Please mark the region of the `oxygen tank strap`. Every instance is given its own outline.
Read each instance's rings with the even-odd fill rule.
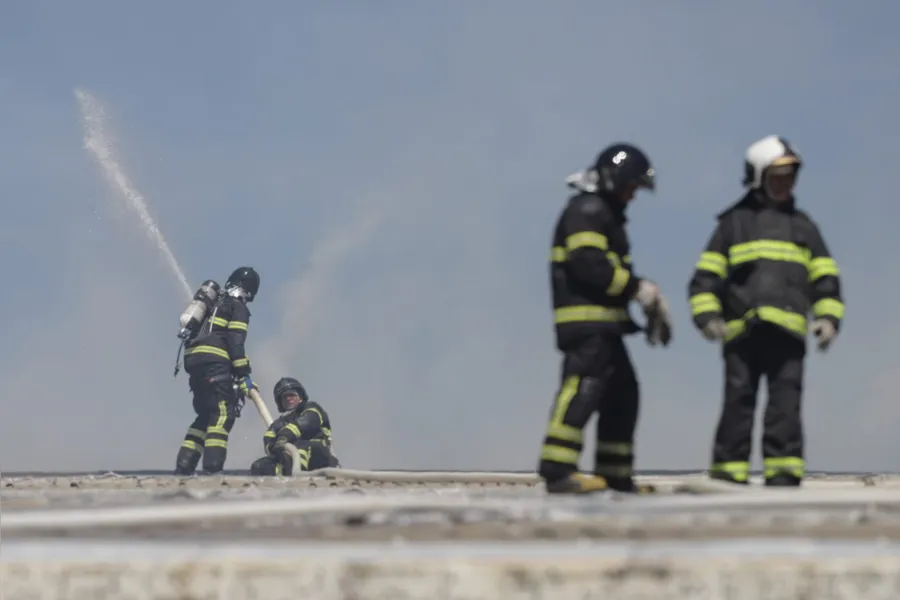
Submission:
[[[185,340],[182,340],[180,344],[177,352],[174,371],[173,378],[177,378],[180,368],[180,361],[183,349],[185,344]]]

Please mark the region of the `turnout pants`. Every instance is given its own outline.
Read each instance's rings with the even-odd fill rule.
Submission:
[[[309,471],[338,466],[338,461],[329,448],[322,444],[314,441],[298,441],[293,443],[298,450],[300,462],[299,471]],[[289,456],[267,456],[254,461],[250,468],[250,474],[256,476],[283,475],[291,475],[295,468]]]
[[[228,438],[236,420],[238,409],[238,398],[233,387],[233,380],[230,369],[226,366],[206,365],[190,375],[189,385],[193,395],[193,407],[197,416],[189,427],[176,459],[176,474],[193,474],[202,456],[203,462],[203,470],[209,473],[215,473],[223,470],[226,458]]]
[[[623,339],[620,335],[597,335],[587,339],[577,347],[567,351],[562,362],[561,384],[552,408],[540,458],[539,475],[547,481],[557,481],[576,472],[583,447],[583,430],[592,414],[598,412],[596,449],[594,473],[605,478],[611,487],[629,488],[632,482],[634,457],[633,444],[639,409],[639,386],[634,368]]]
[[[762,447],[765,480],[770,485],[798,485],[803,478],[805,469],[803,450],[804,441],[801,419],[801,402],[805,353],[805,342],[772,325],[764,323],[754,326],[745,336],[726,345],[723,352],[725,370],[724,403],[716,432],[710,477],[742,483],[749,481],[752,436],[759,384],[762,376],[766,377],[768,389],[768,400],[764,415]]]

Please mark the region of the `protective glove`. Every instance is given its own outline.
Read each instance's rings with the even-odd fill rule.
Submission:
[[[635,292],[633,299],[639,303],[644,311],[645,315],[649,316],[661,295],[659,287],[654,283],[646,279],[641,279]]]
[[[811,325],[811,330],[815,337],[818,343],[818,349],[821,351],[826,351],[837,336],[837,331],[833,323],[827,319],[815,319]]]
[[[706,340],[713,342],[717,342],[723,340],[727,331],[727,325],[723,318],[717,316],[710,319],[700,330],[701,333]]]
[[[646,332],[647,343],[653,347],[660,343],[665,347],[670,343],[672,336],[672,319],[666,298],[662,294],[657,284],[643,278],[639,283],[637,290],[632,298],[640,304],[648,321]]]
[[[241,394],[248,397],[250,389],[256,389],[258,392],[259,387],[254,383],[250,375],[237,379],[238,388]]]
[[[274,442],[271,447],[271,454],[274,456],[279,457],[284,454],[285,447],[288,442],[286,438],[282,437],[278,437]]]

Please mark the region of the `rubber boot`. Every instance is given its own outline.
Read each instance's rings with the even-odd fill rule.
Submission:
[[[176,467],[174,473],[176,475],[193,475],[202,455],[195,450],[181,446],[176,458]]]
[[[609,488],[618,492],[634,494],[651,494],[657,491],[656,487],[650,484],[637,484],[632,477],[606,477]]]
[[[783,472],[765,480],[765,485],[771,487],[799,487],[801,484],[801,479],[795,476]]]
[[[603,491],[607,491],[609,487],[605,478],[599,476],[580,473],[576,472],[557,480],[548,480],[544,483],[548,494],[588,494]]]

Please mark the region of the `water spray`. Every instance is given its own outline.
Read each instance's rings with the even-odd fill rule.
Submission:
[[[113,189],[139,217],[145,231],[162,255],[170,269],[181,285],[186,296],[190,299],[194,294],[184,273],[151,215],[143,196],[130,181],[115,155],[113,139],[109,131],[109,120],[106,107],[87,90],[76,88],[74,94],[79,104],[84,132],[84,146],[95,158],[107,181]]]

